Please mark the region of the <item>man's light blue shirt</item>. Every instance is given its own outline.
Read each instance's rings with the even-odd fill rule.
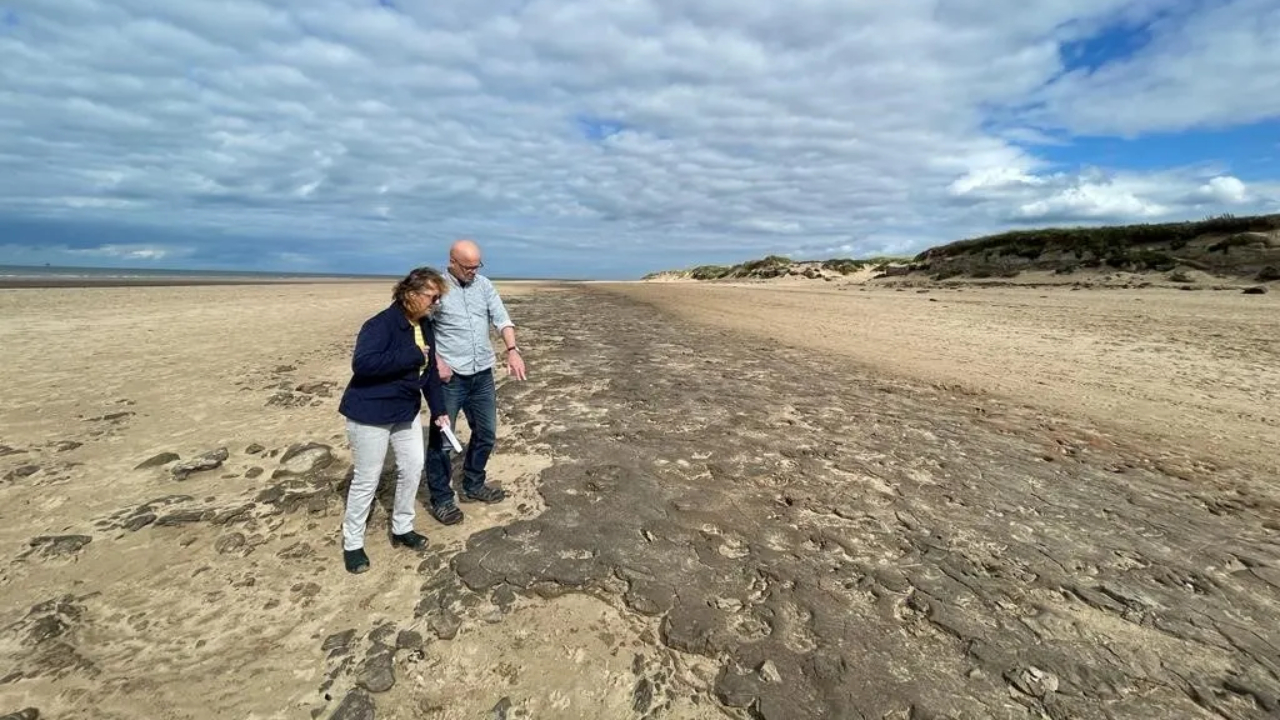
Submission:
[[[437,353],[457,374],[470,375],[492,368],[497,362],[490,338],[489,326],[501,331],[504,327],[514,326],[496,289],[488,278],[477,274],[470,283],[463,285],[447,270],[445,274],[449,287],[433,316]]]

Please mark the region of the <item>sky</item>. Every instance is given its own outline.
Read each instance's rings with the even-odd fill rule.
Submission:
[[[493,277],[632,278],[653,271],[781,254],[800,259],[913,253],[941,243],[1014,228],[1189,220],[1280,211],[1280,2],[1269,0],[473,0],[0,0],[0,263],[398,274],[420,264],[444,266],[452,239],[474,238]]]

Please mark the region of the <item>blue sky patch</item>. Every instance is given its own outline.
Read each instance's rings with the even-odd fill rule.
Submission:
[[[576,125],[584,138],[598,142],[617,134],[627,128],[623,123],[593,116],[580,115],[575,118]]]
[[[1132,171],[1149,171],[1203,165],[1231,174],[1245,181],[1266,179],[1274,175],[1274,168],[1280,158],[1280,120],[1270,120],[1227,129],[1151,134],[1128,140],[1115,137],[1077,137],[1062,145],[1038,145],[1033,150],[1035,155],[1068,171],[1090,166],[1121,168]]]
[[[1074,41],[1063,43],[1058,50],[1066,72],[1081,70],[1092,72],[1105,65],[1122,61],[1135,55],[1151,41],[1151,34],[1146,23],[1117,23],[1105,27],[1093,35]]]
[[[16,27],[21,24],[19,17],[15,11],[9,9],[0,10],[0,25],[7,27]]]

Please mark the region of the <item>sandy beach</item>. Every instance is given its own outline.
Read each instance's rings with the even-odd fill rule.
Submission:
[[[1280,377],[1280,296],[1207,291],[1190,293],[1168,288],[1071,291],[1067,288],[977,287],[896,291],[855,283],[835,285],[794,282],[752,285],[673,283],[618,286],[622,293],[694,323],[735,330],[858,365],[869,371],[933,384],[945,390],[993,396],[1078,420],[1086,419],[1121,436],[1149,439],[1147,450],[1167,449],[1211,455],[1221,464],[1260,468],[1274,475],[1280,468]]]
[[[340,566],[339,526],[350,457],[337,407],[359,323],[389,302],[389,283],[1,289],[0,523],[0,715],[36,707],[41,718],[814,718],[1266,718],[1280,713],[1280,462],[1280,294],[1020,288],[904,291],[867,286],[501,283],[527,353],[528,382],[499,377],[499,444],[489,470],[511,495],[499,506],[464,505],[466,522],[445,529],[421,511],[417,526],[432,542],[423,555],[387,544],[385,503],[376,504],[369,531],[370,573],[351,577]]]

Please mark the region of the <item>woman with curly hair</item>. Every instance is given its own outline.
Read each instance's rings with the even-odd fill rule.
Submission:
[[[442,428],[449,425],[438,371],[431,315],[449,286],[441,274],[430,267],[418,267],[395,285],[392,304],[364,322],[358,334],[352,359],[352,376],[340,402],[339,411],[346,419],[354,466],[343,524],[344,565],[350,573],[361,573],[369,569],[369,559],[363,548],[368,515],[375,496],[388,446],[394,451],[398,475],[390,526],[392,544],[418,550],[427,546],[427,538],[413,531],[416,497],[424,465],[424,445],[420,412],[422,399],[425,395],[433,424]]]

